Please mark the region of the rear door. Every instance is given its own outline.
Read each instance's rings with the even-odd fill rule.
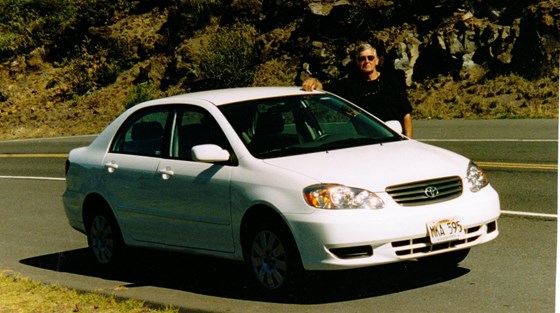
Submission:
[[[106,172],[105,187],[108,199],[114,209],[121,228],[124,234],[128,234],[138,240],[153,240],[153,236],[158,234],[153,229],[152,216],[157,212],[159,205],[161,182],[161,177],[158,172],[158,166],[162,158],[169,155],[169,146],[165,134],[169,127],[172,113],[170,107],[157,107],[140,111],[132,116],[123,124],[104,159],[104,163]]]

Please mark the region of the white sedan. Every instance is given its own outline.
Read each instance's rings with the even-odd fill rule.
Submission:
[[[204,254],[247,262],[260,285],[268,290],[284,289],[297,279],[303,270],[336,270],[363,267],[409,260],[429,260],[438,264],[455,266],[466,257],[471,247],[491,241],[498,236],[499,198],[481,170],[470,160],[455,153],[409,139],[356,106],[330,93],[321,91],[306,92],[294,87],[262,87],[219,90],[193,93],[145,102],[129,109],[108,126],[88,147],[77,148],[70,152],[67,163],[67,187],[63,196],[65,211],[71,226],[87,235],[89,247],[98,264],[109,266],[122,259],[126,246],[161,249]]]

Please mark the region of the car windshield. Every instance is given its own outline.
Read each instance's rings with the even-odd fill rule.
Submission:
[[[243,141],[252,155],[258,158],[269,158],[301,154],[397,141],[405,139],[357,107],[335,96],[328,94],[309,95],[264,99],[221,106],[220,109]]]

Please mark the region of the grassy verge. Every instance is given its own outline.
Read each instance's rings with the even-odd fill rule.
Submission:
[[[413,118],[418,119],[508,119],[527,118],[558,118],[558,79],[553,76],[543,78],[536,80],[528,80],[516,75],[500,76],[490,79],[485,78],[482,70],[473,69],[467,73],[464,79],[456,81],[449,77],[440,77],[418,85],[410,90],[409,95],[414,107]]]
[[[56,285],[46,285],[23,277],[11,271],[0,271],[0,312],[4,313],[49,312],[93,312],[97,313],[110,312],[149,313],[161,312],[165,313],[178,312],[180,310],[173,308],[154,308],[143,302],[138,300],[128,299],[119,299],[112,296],[93,293],[80,292]]]

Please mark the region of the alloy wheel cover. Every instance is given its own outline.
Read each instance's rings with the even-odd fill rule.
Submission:
[[[103,216],[96,216],[92,222],[90,232],[91,247],[94,255],[99,263],[104,264],[109,264],[112,260],[114,249],[114,234],[109,221]]]
[[[285,282],[288,271],[288,263],[286,249],[278,236],[274,233],[270,231],[261,231],[254,238],[251,248],[251,264],[258,280],[265,288],[272,289],[279,288]]]

